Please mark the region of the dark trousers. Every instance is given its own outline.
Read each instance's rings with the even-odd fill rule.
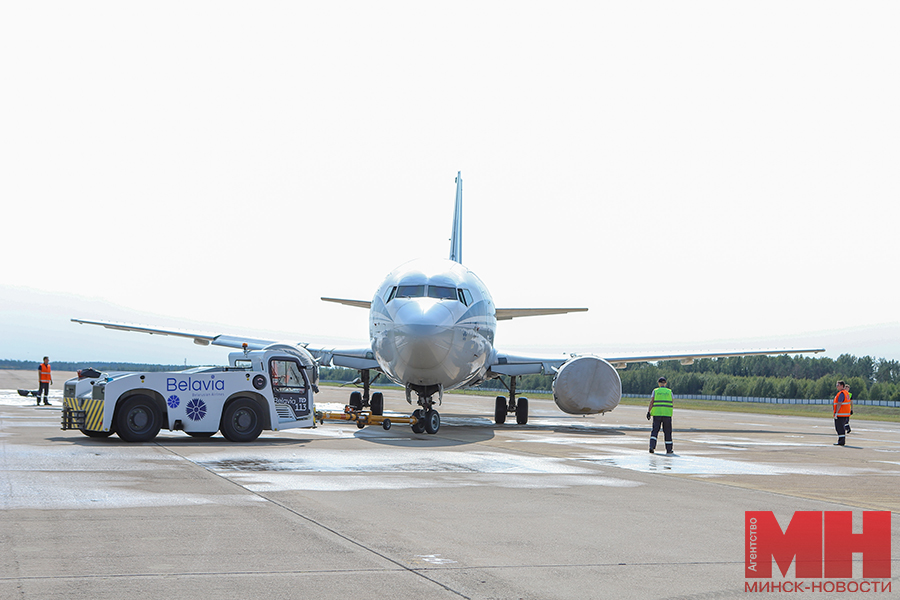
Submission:
[[[845,438],[846,430],[849,425],[849,417],[835,417],[835,429],[838,435],[838,445],[845,445]]]
[[[668,416],[653,416],[651,437],[650,438],[650,449],[653,450],[657,447],[657,436],[661,426],[664,433],[665,444],[667,452],[673,452],[672,429],[672,417]]]
[[[40,404],[41,402],[41,396],[43,395],[44,402],[46,403],[48,402],[49,388],[49,382],[39,382],[39,387],[37,399],[37,403]]]

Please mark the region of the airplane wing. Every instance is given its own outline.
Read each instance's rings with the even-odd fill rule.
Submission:
[[[508,320],[520,317],[562,314],[573,312],[584,312],[588,310],[587,308],[496,308],[496,320]],[[321,300],[350,306],[369,309],[372,306],[370,301],[325,297],[321,297]]]
[[[179,330],[152,328],[139,325],[102,321],[96,321],[80,319],[70,319],[79,324],[97,325],[109,329],[158,335],[181,337],[191,339],[198,345],[213,345],[241,349],[245,343],[250,350],[259,350],[276,343],[284,343],[278,340],[266,340],[254,338],[228,335],[216,335]],[[334,349],[310,348],[301,342],[292,344],[305,347],[322,366],[336,366],[357,369],[377,369],[379,366],[373,355],[371,348]]]
[[[563,314],[573,312],[584,312],[588,310],[587,308],[496,308],[496,320],[508,320],[519,317],[536,316]]]
[[[680,361],[682,365],[691,365],[696,359],[768,355],[817,353],[824,352],[823,347],[814,349],[782,349],[703,353],[696,353],[619,357],[600,357],[617,369],[624,369],[628,363],[651,362],[674,360]],[[502,375],[516,376],[530,374],[539,374],[550,375],[560,368],[565,362],[579,355],[566,355],[562,357],[545,358],[511,355],[498,352],[489,368],[492,373]]]
[[[678,360],[683,365],[691,365],[695,360],[707,358],[721,358],[751,356],[775,356],[787,354],[812,354],[824,352],[825,348],[815,348],[813,349],[778,349],[724,352],[708,353],[692,353],[646,356],[618,357],[604,357],[604,359],[618,369],[624,369],[628,363],[651,362]]]
[[[350,299],[344,299],[325,297],[321,297],[321,300],[345,305],[350,306],[369,309],[371,306],[371,301],[354,300]]]
[[[115,330],[145,333],[152,335],[158,335],[182,337],[192,339],[194,343],[202,346],[214,345],[241,349],[246,342],[249,349],[256,350],[260,349],[277,342],[274,340],[262,340],[253,338],[222,335],[214,335],[176,330],[152,328],[131,324],[102,321],[95,321],[79,319],[71,319],[74,323],[96,325]]]
[[[516,376],[531,374],[541,374],[550,375],[560,368],[572,356],[566,355],[560,357],[548,358],[544,358],[510,355],[503,353],[498,353],[489,367],[489,373],[501,375]]]

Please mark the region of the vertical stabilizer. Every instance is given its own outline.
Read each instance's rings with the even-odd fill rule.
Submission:
[[[456,198],[451,237],[450,260],[455,262],[462,263],[461,253],[462,237],[462,183],[461,172],[458,172],[456,180],[457,185],[456,192]]]

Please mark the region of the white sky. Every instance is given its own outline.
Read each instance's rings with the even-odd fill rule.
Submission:
[[[464,176],[464,262],[482,278],[501,307],[588,306],[589,313],[501,322],[497,346],[512,351],[592,350],[602,354],[824,345],[832,357],[845,352],[900,358],[896,233],[900,212],[900,4],[893,2],[661,2],[495,3],[181,2],[8,2],[0,5],[0,190],[5,256],[0,287],[0,358],[220,362],[226,350],[70,324],[70,316],[237,334],[271,333],[319,344],[362,346],[367,342],[367,311],[322,303],[320,295],[368,299],[389,270],[416,256],[448,256],[456,171]]]

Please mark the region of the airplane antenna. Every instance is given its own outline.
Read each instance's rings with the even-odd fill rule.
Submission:
[[[455,262],[462,263],[461,253],[462,237],[462,183],[461,172],[458,172],[456,180],[457,185],[456,192],[456,199],[451,237],[450,260]]]

